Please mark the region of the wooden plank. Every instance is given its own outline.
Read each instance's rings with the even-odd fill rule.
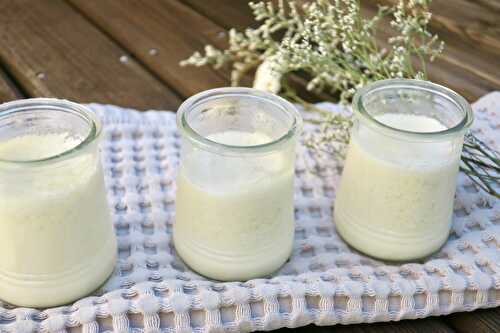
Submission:
[[[185,3],[198,12],[203,14],[214,22],[226,29],[233,28],[240,30],[242,30],[248,27],[254,27],[258,25],[253,18],[252,13],[247,0],[212,0],[208,1],[190,0],[181,0],[181,2]]]
[[[442,56],[437,58],[434,62],[428,63],[427,68],[428,77],[432,81],[446,86],[456,91],[461,94],[467,99],[472,102],[488,92],[499,89],[495,83],[485,80],[472,71],[465,70],[454,63],[450,62],[448,58]],[[387,40],[393,33],[393,29],[391,28],[387,19],[380,21],[380,28],[378,31],[377,39],[380,43],[382,47],[389,47]],[[363,14],[367,16],[373,16],[376,12],[376,4],[365,2],[363,5]],[[495,72],[492,68],[490,72]],[[464,49],[464,53],[468,52]],[[445,53],[447,49],[445,46]]]
[[[2,103],[17,99],[24,97],[22,93],[19,89],[4,70],[3,68],[0,68],[0,103]]]
[[[431,23],[431,30],[439,35],[440,39],[445,42],[445,50],[440,58],[447,62],[456,66],[457,70],[474,74],[479,79],[487,81],[496,89],[500,89],[500,77],[496,71],[500,66],[500,53],[493,47],[483,46],[481,40],[477,38],[471,38],[466,29],[472,26],[479,27],[475,29],[484,29],[485,40],[489,40],[489,44],[500,45],[500,13],[494,13],[479,4],[460,0],[450,5],[450,1],[436,0],[432,4],[431,9],[433,16]],[[371,0],[363,4],[366,6],[374,6],[377,4],[382,3],[391,5],[397,2],[396,0]],[[484,23],[480,14],[490,12],[488,19],[493,21],[490,29],[488,23]],[[483,31],[476,31],[476,34],[483,35]]]
[[[60,0],[17,0],[15,1],[2,1],[0,5],[0,57],[7,69],[27,93],[32,96],[54,96],[71,99],[80,102],[93,102],[110,103],[142,109],[153,108],[175,108],[181,100],[163,84],[128,55],[126,51],[118,46],[66,3]]]
[[[493,52],[500,55],[500,2],[496,0],[485,0],[481,1],[467,0],[454,0],[451,6],[449,0],[434,0],[431,4],[431,8],[433,15],[431,26],[438,26],[467,40],[480,49]]]
[[[459,70],[453,65],[439,58],[427,65],[427,69],[429,80],[448,87],[460,94],[470,102],[473,102],[482,96],[492,91],[497,89],[495,86],[484,80],[479,79],[473,74]]]
[[[478,3],[484,6],[486,9],[494,11],[498,13],[500,12],[500,2],[499,2],[496,0],[467,0],[473,2]]]
[[[406,320],[398,322],[373,323],[367,324],[363,324],[352,326],[335,326],[335,333],[385,333],[389,332],[400,333],[420,333],[424,332],[443,333],[450,333],[454,332],[450,327],[438,319],[434,318],[424,318],[426,319],[410,320]]]
[[[455,331],[437,318],[424,318],[426,319],[409,320],[405,320],[397,322],[391,322],[347,325],[338,325],[326,327],[320,327],[312,325],[300,328],[292,329],[281,329],[276,331],[276,333],[356,333],[420,333],[424,332],[443,333],[452,333]]]
[[[452,4],[449,0],[432,0],[430,7],[432,14],[431,27],[437,28],[443,31],[447,34],[453,35],[465,40],[479,49],[500,54],[500,2],[496,0],[453,0]],[[397,3],[397,0],[377,0],[376,2],[390,5]],[[372,4],[375,1],[371,0]],[[466,50],[465,47],[462,51]]]
[[[445,43],[445,48],[443,53],[440,58],[456,66],[456,68],[464,72],[468,72],[489,83],[496,89],[500,89],[500,77],[496,69],[500,68],[500,55],[480,48],[473,42],[450,33],[440,28],[434,28],[433,31],[436,32]]]
[[[141,1],[130,0],[124,1],[105,0],[101,1],[71,0],[72,5],[81,11],[116,40],[153,71],[165,82],[172,86],[185,97],[189,96],[202,90],[228,85],[228,80],[218,73],[210,68],[179,67],[179,62],[188,57],[196,50],[201,50],[205,44],[221,45],[226,35],[221,28],[183,4],[176,1],[163,1],[159,0]]]
[[[477,310],[473,312],[459,313],[454,314],[444,317],[447,323],[459,333],[467,333],[471,332],[476,333],[496,333],[500,331],[500,308],[495,308],[493,309]]]

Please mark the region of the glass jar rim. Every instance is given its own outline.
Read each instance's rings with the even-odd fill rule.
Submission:
[[[413,79],[386,79],[373,82],[358,90],[353,97],[352,107],[355,115],[359,116],[359,119],[365,124],[377,130],[381,130],[389,134],[402,135],[409,138],[418,139],[438,139],[445,138],[459,134],[468,129],[471,125],[473,121],[473,113],[470,104],[460,95],[454,91],[441,85],[428,81]],[[367,94],[388,89],[412,89],[420,91],[425,91],[442,97],[451,102],[464,113],[460,122],[453,126],[442,131],[428,132],[418,132],[400,129],[388,125],[374,118],[366,109],[363,103],[363,99]]]
[[[274,94],[253,88],[241,87],[226,87],[207,90],[194,95],[189,98],[182,103],[177,112],[177,126],[180,132],[196,143],[205,150],[230,152],[239,154],[244,153],[262,153],[277,150],[280,146],[294,137],[299,133],[302,127],[302,117],[294,105],[283,98]],[[220,143],[209,139],[199,133],[191,127],[186,117],[190,110],[203,103],[208,101],[226,97],[239,97],[237,96],[254,98],[258,100],[273,104],[291,116],[293,120],[288,130],[283,135],[267,143],[257,145],[243,146]]]
[[[4,103],[0,105],[0,119],[22,112],[37,110],[54,111],[67,111],[72,112],[86,121],[89,126],[89,131],[85,138],[75,146],[59,153],[38,159],[16,160],[0,158],[0,163],[24,165],[41,164],[49,163],[62,160],[71,156],[76,152],[81,150],[97,139],[101,133],[101,125],[99,120],[96,115],[85,106],[74,102],[63,99],[51,98],[28,98]]]

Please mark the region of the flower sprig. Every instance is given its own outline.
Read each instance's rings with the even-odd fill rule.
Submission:
[[[265,3],[250,3],[255,19],[264,23],[256,29],[248,28],[243,32],[240,32],[235,29],[230,29],[228,34],[229,38],[229,47],[224,50],[220,50],[210,45],[205,46],[205,53],[196,52],[189,58],[181,62],[182,66],[190,65],[199,66],[210,65],[219,70],[223,65],[229,64],[232,66],[231,75],[231,82],[233,86],[237,86],[243,77],[266,60],[275,54],[280,46],[280,40],[273,35],[279,32],[284,31],[283,39],[289,37],[293,34],[300,28],[300,16],[297,11],[296,5],[292,2],[285,6],[285,1],[281,0],[276,8],[271,2]]]
[[[432,15],[429,10],[430,0],[400,0],[394,7],[380,6],[372,18],[361,15],[360,0],[316,0],[295,2],[280,0],[276,6],[271,2],[249,3],[255,19],[261,24],[256,28],[247,28],[242,33],[232,28],[229,32],[229,48],[221,50],[207,44],[204,54],[197,52],[180,64],[199,66],[210,65],[217,69],[227,65],[231,67],[231,85],[238,85],[243,78],[255,71],[254,87],[280,94],[292,101],[301,104],[308,110],[315,111],[320,114],[320,131],[308,140],[309,145],[328,151],[336,158],[343,158],[343,146],[349,141],[349,132],[352,122],[350,115],[325,112],[301,98],[290,84],[297,72],[306,77],[306,90],[336,96],[341,104],[348,104],[357,89],[373,81],[391,78],[427,79],[426,63],[432,61],[443,51],[444,45],[437,36],[427,29]],[[500,166],[497,154],[469,134],[462,158],[464,171],[482,188],[498,197]],[[389,26],[392,31],[386,39],[376,38],[384,18],[390,18]]]

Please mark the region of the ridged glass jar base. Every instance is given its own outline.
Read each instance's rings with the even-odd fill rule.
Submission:
[[[443,225],[442,230],[430,229],[425,233],[407,234],[409,233],[395,233],[385,229],[374,230],[373,228],[368,228],[366,223],[358,223],[352,218],[340,211],[335,211],[335,218],[336,228],[341,237],[350,245],[356,249],[370,256],[380,259],[394,261],[400,261],[418,259],[428,256],[438,250],[446,241],[449,235],[449,225]]]
[[[188,242],[184,239],[181,241],[177,241],[174,232],[174,240],[176,251],[186,264],[203,276],[222,281],[245,281],[249,279],[261,277],[271,274],[281,267],[288,259],[292,252],[293,242],[292,240],[285,246],[277,244],[269,248],[261,249],[257,252],[244,255],[221,254],[201,248],[195,244]]]
[[[0,271],[0,293],[2,300],[19,306],[28,307],[51,307],[66,304],[87,295],[103,284],[113,271],[116,260],[116,242],[114,238],[99,251],[93,255],[81,259],[92,259],[80,264],[70,271],[41,275],[15,274]]]

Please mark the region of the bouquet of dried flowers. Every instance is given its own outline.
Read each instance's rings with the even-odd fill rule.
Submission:
[[[330,152],[335,157],[343,158],[343,146],[349,141],[349,130],[352,124],[350,115],[327,112],[306,101],[297,94],[291,83],[297,79],[297,72],[306,77],[306,90],[337,97],[340,103],[348,104],[356,90],[370,82],[390,78],[403,78],[426,79],[426,62],[431,61],[442,52],[444,45],[427,27],[431,17],[429,10],[430,0],[401,0],[393,7],[379,6],[376,14],[368,18],[362,16],[359,0],[312,0],[299,6],[296,2],[280,0],[276,6],[273,2],[250,3],[255,19],[261,24],[256,28],[248,28],[242,32],[231,29],[229,33],[229,47],[223,51],[207,44],[204,54],[197,52],[180,64],[197,66],[210,65],[217,69],[231,65],[231,83],[237,86],[242,78],[255,72],[254,87],[280,94],[292,101],[301,104],[308,110],[319,113],[320,132],[309,138],[308,145]],[[468,133],[464,147],[462,170],[480,187],[495,196],[499,197],[500,161],[499,154]],[[375,37],[381,20],[388,15],[393,33],[380,44]]]

